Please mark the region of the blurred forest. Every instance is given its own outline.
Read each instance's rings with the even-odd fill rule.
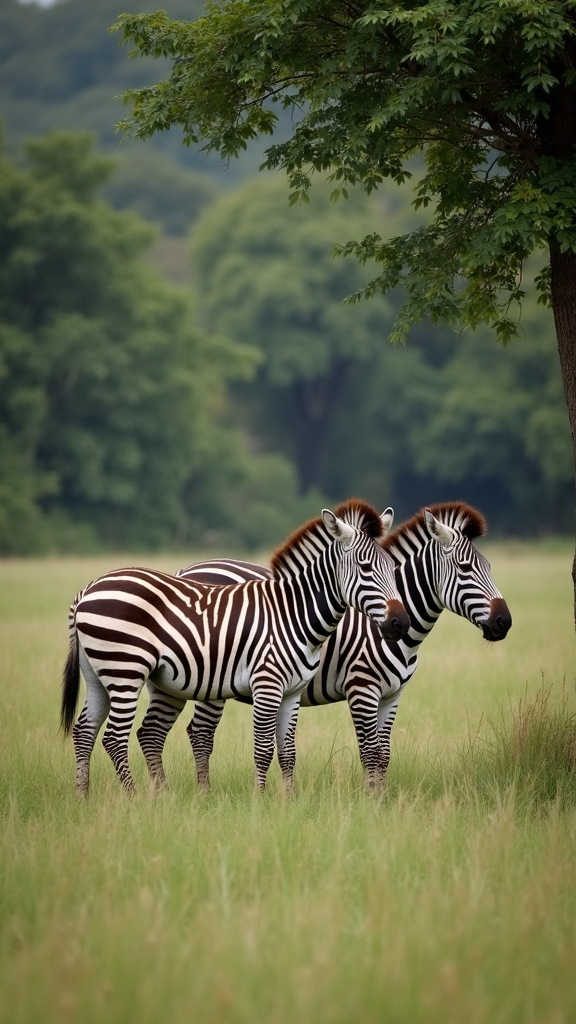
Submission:
[[[458,336],[445,329],[413,331],[405,348],[387,344],[397,296],[383,297],[351,307],[341,303],[371,275],[351,260],[330,258],[331,247],[375,230],[386,236],[400,233],[415,221],[410,188],[385,187],[369,198],[357,194],[334,205],[320,182],[312,191],[310,205],[290,207],[284,177],[256,173],[266,143],[256,143],[234,165],[183,146],[176,131],[149,142],[119,142],[113,128],[124,112],[114,98],[129,87],[157,80],[165,70],[152,61],[130,60],[107,30],[121,12],[116,0],[64,0],[48,8],[0,0],[0,99],[4,133],[0,175],[0,553],[23,554],[41,551],[207,546],[223,551],[271,546],[324,505],[356,494],[405,518],[426,503],[459,498],[479,506],[489,518],[491,535],[569,534],[573,520],[571,447],[551,315],[529,297],[522,314],[523,340],[502,349],[487,330]],[[163,5],[172,17],[197,17],[204,6],[199,0],[171,0]],[[159,3],[140,0],[132,10],[155,10]]]

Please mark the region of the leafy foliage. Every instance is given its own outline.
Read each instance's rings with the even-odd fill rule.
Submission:
[[[361,281],[358,267],[329,260],[329,249],[351,223],[368,228],[371,219],[360,196],[344,214],[330,203],[327,191],[316,194],[310,210],[286,205],[283,181],[276,176],[249,183],[227,196],[208,210],[193,232],[193,252],[203,310],[210,328],[244,343],[257,345],[263,356],[256,385],[250,388],[252,403],[261,406],[259,427],[251,416],[260,445],[278,447],[296,463],[301,492],[321,482],[320,472],[341,408],[341,394],[352,364],[373,358],[380,343],[382,316],[388,313],[384,301],[365,309],[362,316],[341,306],[343,298]]]
[[[32,173],[24,174],[3,160],[1,189],[12,188],[3,213],[7,249],[14,245],[14,259],[3,261],[0,442],[2,536],[23,551],[54,544],[203,542],[270,545],[318,509],[322,493],[338,498],[357,492],[376,503],[394,501],[399,515],[435,498],[464,497],[483,508],[500,530],[569,529],[569,443],[549,314],[535,309],[522,264],[533,243],[572,246],[573,159],[551,143],[558,124],[548,110],[562,93],[573,103],[572,3],[473,2],[334,3],[250,0],[214,5],[198,23],[169,21],[200,14],[201,4],[172,0],[164,13],[124,17],[122,33],[136,43],[136,56],[164,54],[156,63],[127,59],[106,29],[120,8],[111,1],[68,0],[47,10],[0,0],[0,92],[10,140],[52,124],[93,126],[104,145],[117,147],[115,94],[133,87],[135,133],[154,140],[152,148],[136,142],[123,146],[116,176],[86,148],[30,150]],[[171,232],[181,233],[214,195],[214,180],[171,164],[171,157],[207,167],[203,146],[227,156],[259,145],[254,136],[274,130],[275,142],[266,159],[269,167],[286,166],[292,178],[292,210],[262,182],[207,214],[194,236],[206,334],[191,326],[190,303],[136,265],[151,235],[135,218],[118,222],[94,200],[96,194],[150,217]],[[424,327],[403,351],[379,344],[384,334],[403,337],[411,319],[494,324],[505,341],[520,324],[516,299],[524,306],[519,339],[503,357],[480,330],[477,341]],[[211,337],[215,331],[260,349],[261,361],[254,381],[234,385],[232,406],[224,389],[229,372],[241,372],[237,347]],[[170,430],[156,421],[174,410],[181,431],[176,440],[189,474],[172,452],[165,464],[167,481],[156,475]],[[411,176],[418,184],[412,217],[391,201],[385,185]],[[400,283],[388,299],[341,309],[341,297],[376,293]],[[349,202],[330,205],[322,188],[308,192],[313,171],[333,178],[328,190]],[[367,263],[365,275],[353,259],[332,262],[322,257],[334,244]],[[162,496],[144,511],[152,480],[158,480]],[[363,207],[359,190],[378,190],[379,202]],[[192,145],[182,148],[172,126],[181,124]],[[543,296],[550,289],[550,266],[540,276]],[[316,470],[302,470],[316,443]],[[137,9],[150,12],[158,5],[144,0]]]
[[[201,142],[225,156],[237,155],[257,133],[272,133],[278,121],[274,103],[293,111],[297,120],[291,138],[268,149],[266,166],[286,168],[295,197],[306,198],[312,172],[329,172],[338,194],[350,184],[372,191],[387,177],[401,183],[413,170],[407,165],[415,153],[423,152],[426,164],[417,186],[417,204],[434,208],[432,223],[385,242],[377,232],[346,244],[339,251],[381,263],[381,272],[357,294],[368,295],[403,284],[406,294],[392,337],[400,341],[411,323],[423,319],[474,326],[488,321],[505,343],[516,334],[517,318],[510,306],[522,300],[521,268],[530,251],[548,245],[576,253],[576,169],[571,141],[562,153],[551,112],[551,95],[564,91],[573,99],[576,5],[573,0],[463,0],[387,1],[374,6],[339,0],[230,0],[209,5],[206,16],[193,23],[172,22],[164,13],[122,16],[119,25],[124,37],[142,54],[172,59],[172,72],[164,82],[127,93],[134,111],[123,127],[144,139],[177,123],[183,127],[186,142]],[[544,301],[549,299],[546,275],[539,278]]]
[[[314,188],[309,206],[289,208],[281,179],[267,175],[216,202],[192,230],[194,269],[200,288],[200,310],[208,328],[257,346],[263,357],[254,380],[233,385],[235,420],[244,424],[259,451],[279,450],[297,463],[301,489],[313,485],[335,500],[359,493],[381,508],[392,502],[399,516],[408,516],[421,505],[450,496],[467,500],[486,511],[493,531],[526,534],[544,530],[569,531],[571,522],[571,461],[570,440],[550,311],[537,306],[533,288],[525,302],[521,338],[504,351],[481,332],[460,334],[428,328],[412,334],[407,348],[382,344],[392,325],[399,297],[378,298],[353,310],[340,306],[341,297],[361,281],[357,264],[328,259],[330,246],[352,227],[399,231],[410,227],[409,197],[390,186],[368,200],[353,192],[346,207],[329,203],[327,192]]]
[[[227,435],[215,416],[226,378],[252,372],[254,352],[192,329],[189,301],[138,261],[151,238],[151,229],[132,217],[116,213],[94,198],[95,189],[108,169],[108,161],[91,154],[91,137],[56,134],[28,145],[30,169],[22,172],[3,158],[0,179],[0,214],[4,227],[0,252],[0,373],[4,398],[0,421],[0,545],[4,551],[24,552],[52,544],[50,529],[63,539],[65,529],[78,541],[78,528],[97,542],[131,547],[162,544],[186,530],[187,515],[184,492],[223,446]],[[202,510],[194,510],[202,523]]]

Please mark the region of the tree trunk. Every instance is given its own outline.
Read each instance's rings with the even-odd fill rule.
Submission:
[[[558,243],[551,237],[550,244],[551,292],[561,369],[572,437],[576,477],[576,254],[572,252],[561,252]],[[565,71],[574,67],[576,56],[576,40],[568,36],[553,68],[559,82],[550,93],[548,117],[538,120],[538,135],[542,155],[561,161],[569,161],[573,159],[576,146],[576,88],[572,82],[566,82],[564,76]],[[572,572],[574,591],[574,620],[576,629],[576,547]]]
[[[552,301],[565,396],[568,409],[573,446],[575,473],[576,477],[576,254],[571,252],[562,253],[552,247],[550,252]],[[576,630],[576,553],[575,553],[572,572],[574,591],[574,617]]]
[[[314,486],[322,487],[320,464],[323,446],[337,408],[340,392],[351,364],[351,360],[343,358],[334,361],[326,375],[309,380],[302,378],[298,379],[291,385],[292,413],[291,429],[300,493],[305,494]]]

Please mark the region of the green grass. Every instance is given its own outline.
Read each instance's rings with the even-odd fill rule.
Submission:
[[[576,1019],[576,713],[569,550],[494,547],[489,551],[495,579],[510,605],[515,624],[506,642],[489,647],[469,625],[445,613],[422,651],[421,664],[399,708],[387,793],[373,796],[364,790],[352,728],[345,706],[304,710],[299,727],[296,797],[287,802],[275,766],[264,798],[254,794],[249,708],[231,704],[226,710],[213,759],[213,788],[209,797],[198,794],[183,722],[169,739],[165,758],[170,790],[161,796],[150,793],[137,743],[130,750],[139,795],[127,800],[99,743],[93,758],[92,791],[87,803],[75,800],[72,744],[58,734],[60,676],[67,649],[67,608],[74,591],[118,560],[7,561],[0,566],[0,1019],[10,1024],[198,1022],[332,1024],[398,1022],[409,1024],[566,1024]],[[174,559],[155,559],[156,566],[173,570]]]

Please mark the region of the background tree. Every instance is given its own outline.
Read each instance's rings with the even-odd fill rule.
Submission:
[[[371,226],[367,205],[359,195],[346,212],[331,205],[326,191],[315,194],[310,212],[301,208],[288,209],[284,201],[285,187],[283,180],[272,176],[248,183],[222,199],[206,212],[192,233],[194,269],[208,328],[260,349],[263,356],[256,381],[243,390],[244,404],[249,395],[252,427],[260,445],[280,449],[295,463],[302,495],[312,487],[323,487],[322,466],[329,454],[346,382],[354,362],[373,360],[379,345],[379,321],[391,318],[384,300],[359,311],[341,307],[344,297],[360,285],[362,275],[357,265],[331,260],[329,254],[334,242],[351,223],[364,232]]]
[[[375,232],[342,248],[363,260],[375,258],[382,270],[362,292],[365,296],[403,284],[406,295],[393,336],[403,338],[410,324],[423,318],[472,326],[487,321],[505,342],[518,330],[513,306],[523,301],[522,267],[533,250],[546,248],[550,257],[538,279],[542,300],[552,303],[574,451],[576,434],[576,0],[427,0],[389,0],[370,6],[345,0],[231,0],[209,7],[207,16],[191,24],[170,22],[166,15],[124,16],[120,24],[124,36],[142,53],[173,60],[170,78],[156,86],[127,93],[135,113],[124,125],[143,138],[179,123],[188,143],[200,141],[225,156],[236,155],[257,133],[273,133],[277,119],[271,103],[293,110],[296,121],[291,137],[268,150],[267,166],[287,169],[295,197],[306,196],[312,171],[330,171],[338,194],[354,183],[370,191],[386,177],[403,182],[414,154],[422,153],[425,161],[417,186],[417,203],[434,208],[431,224],[386,242]],[[576,610],[576,558],[573,572]]]
[[[96,189],[109,171],[109,160],[94,155],[89,135],[56,134],[28,144],[29,170],[21,170],[2,158],[0,173],[0,216],[3,226],[0,249],[0,550],[17,553],[89,542],[133,548],[166,544],[189,533],[190,517],[186,501],[214,461],[230,493],[241,466],[230,472],[219,456],[230,435],[215,414],[227,377],[252,371],[255,353],[192,328],[189,298],[174,289],[138,260],[151,239],[151,229],[131,216],[117,213],[95,198]],[[215,528],[208,510],[193,504],[193,517],[202,529]]]
[[[191,223],[222,193],[208,174],[185,168],[174,161],[170,161],[158,150],[135,151],[133,147],[115,160],[115,169],[101,189],[101,196],[117,209],[134,211],[148,221],[157,223],[169,237],[186,235]]]
[[[199,309],[205,328],[257,346],[262,358],[254,378],[231,384],[231,420],[246,430],[254,451],[280,452],[298,466],[301,490],[311,482],[333,501],[357,492],[382,508],[392,502],[399,516],[410,516],[418,506],[450,496],[468,500],[485,510],[493,532],[527,536],[542,532],[569,532],[571,517],[571,444],[550,314],[531,297],[525,300],[523,314],[524,339],[505,349],[490,342],[486,328],[459,336],[427,326],[413,333],[408,348],[381,344],[382,335],[392,328],[400,297],[378,298],[355,309],[341,307],[341,297],[361,280],[358,265],[329,259],[329,245],[349,226],[398,232],[408,225],[412,215],[399,190],[389,185],[370,198],[356,194],[347,206],[329,204],[325,189],[314,189],[308,208],[282,202],[283,179],[269,175],[241,187],[217,201],[192,228],[193,271],[199,285]]]
[[[331,244],[372,231],[386,237],[408,233],[419,225],[420,213],[409,212],[413,191],[384,181],[369,199],[351,191],[348,204],[329,205],[324,187],[313,189],[311,206],[272,204],[267,189],[250,188],[229,203],[241,230],[215,208],[205,215],[215,235],[206,241],[217,257],[204,269],[201,244],[196,257],[196,276],[202,283],[201,297],[171,293],[185,311],[186,335],[197,340],[166,356],[175,374],[187,376],[192,356],[198,381],[204,381],[199,419],[182,417],[182,453],[191,445],[196,454],[177,496],[180,517],[176,526],[168,505],[157,509],[156,525],[145,533],[137,503],[103,505],[99,494],[86,491],[80,503],[71,479],[65,487],[33,438],[56,431],[54,461],[74,463],[65,453],[79,433],[78,401],[53,405],[44,383],[80,360],[80,327],[49,334],[38,328],[17,336],[5,326],[0,344],[3,481],[0,516],[16,525],[9,538],[19,551],[123,543],[209,542],[218,547],[272,546],[321,505],[357,492],[377,504],[393,503],[400,516],[433,499],[465,498],[485,509],[493,532],[520,534],[568,532],[570,516],[570,445],[551,316],[528,297],[522,304],[523,339],[502,353],[485,332],[454,334],[450,328],[412,330],[407,351],[377,343],[391,329],[399,295],[346,310],[339,305],[343,294],[360,288],[365,280],[354,261],[329,261]],[[7,125],[6,147],[21,168],[16,140],[35,125],[94,125],[105,153],[114,147],[117,169],[81,200],[93,208],[96,195],[145,215],[167,232],[148,249],[144,230],[139,254],[169,277],[193,286],[184,235],[192,221],[220,195],[225,208],[229,193],[221,188],[255,171],[264,144],[256,139],[239,161],[227,161],[181,145],[178,130],[159,133],[151,145],[135,140],[120,146],[113,134],[114,96],[130,85],[150,84],[169,69],[168,61],[128,61],[106,29],[115,11],[111,1],[66,0],[48,9],[0,0],[0,100]],[[353,354],[340,374],[338,398],[326,403],[325,437],[317,460],[316,491],[298,498],[294,437],[303,420],[293,414],[293,381],[278,382],[275,375],[286,354],[299,348],[293,304],[299,318],[306,309],[314,314],[304,331],[309,352],[294,372],[334,358],[345,344]],[[256,340],[263,360],[253,381],[223,381],[211,335],[224,324],[231,341]],[[92,416],[82,422],[82,443],[105,455],[107,428],[129,390],[128,375],[116,370]],[[145,359],[132,332],[110,334],[105,322],[103,339],[94,333],[92,359],[97,368],[97,345],[112,368],[124,347],[124,365],[133,367],[134,381],[156,374],[153,358]],[[85,288],[85,274],[67,275],[67,246],[77,251],[75,231],[65,231],[60,213],[55,220],[62,242],[48,250],[64,267],[69,309],[75,307],[74,283]],[[41,259],[33,287],[38,298],[45,284],[56,300],[60,280],[53,261]],[[177,0],[166,5],[170,16],[195,17],[203,5]],[[137,419],[144,404],[135,405],[134,446],[146,462],[146,437]],[[141,299],[162,285],[150,269],[137,279]],[[78,164],[76,187],[92,181],[94,152]],[[166,429],[155,425],[156,406],[145,409],[152,446]],[[49,244],[30,228],[25,243],[31,254]],[[30,313],[30,289],[18,291],[19,316]],[[343,313],[350,316],[349,335],[335,343]],[[284,138],[292,127],[287,110],[274,136]],[[248,243],[250,218],[260,234],[258,247]],[[208,381],[201,367],[213,355],[216,373]],[[53,171],[38,163],[36,183],[46,174],[56,186]],[[22,380],[24,357],[37,368]],[[24,458],[24,438],[32,444],[30,465]],[[313,281],[323,299],[315,314]],[[312,393],[325,377],[320,373],[306,389]],[[208,331],[191,326],[200,313]],[[90,390],[81,374],[76,394]],[[44,488],[32,501],[28,488]],[[193,347],[204,338],[205,354]],[[26,220],[25,189],[20,214]],[[11,218],[19,200],[13,196]]]

